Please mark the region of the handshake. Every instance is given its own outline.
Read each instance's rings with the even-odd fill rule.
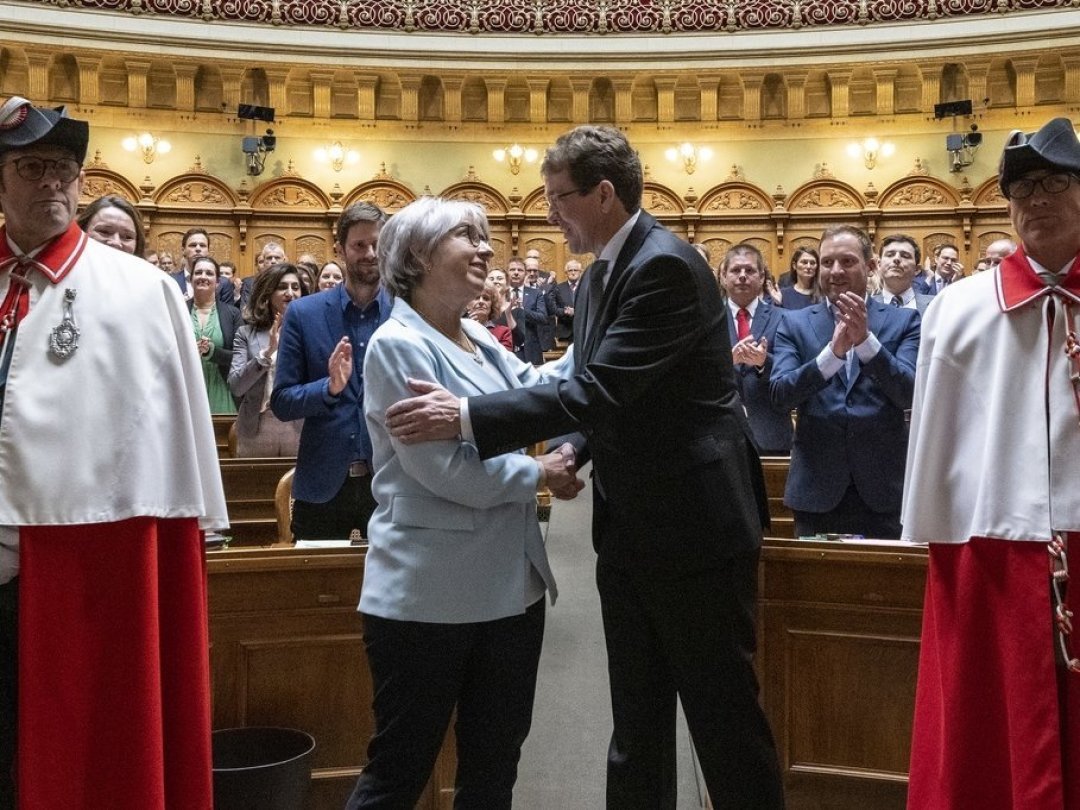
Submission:
[[[573,446],[569,443],[565,443],[552,452],[538,456],[534,459],[542,470],[540,487],[546,486],[556,498],[564,500],[574,499],[584,486],[584,482],[577,477],[576,452]]]

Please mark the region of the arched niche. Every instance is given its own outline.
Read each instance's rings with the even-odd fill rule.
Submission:
[[[128,70],[123,57],[107,54],[102,57],[98,72],[99,100],[102,105],[126,107],[129,102]]]
[[[823,214],[828,213],[847,214],[859,212],[865,205],[862,195],[851,186],[833,177],[823,177],[814,179],[797,188],[790,196],[786,206],[789,211],[810,214]]]
[[[768,73],[764,77],[760,90],[760,107],[762,119],[785,119],[787,115],[787,87],[783,76],[778,73]]]
[[[52,60],[49,70],[49,97],[52,102],[78,102],[80,88],[79,71],[75,58],[70,54],[57,54]]]
[[[568,76],[552,76],[547,89],[547,122],[571,122],[573,114],[573,92]]]
[[[908,176],[888,186],[879,198],[879,205],[883,210],[894,209],[912,210],[945,209],[955,208],[960,202],[959,195],[953,187],[935,178],[924,176]]]
[[[215,65],[206,63],[199,66],[196,72],[194,80],[195,106],[196,111],[207,111],[217,112],[222,110],[224,95],[223,82],[219,68]]]
[[[1007,202],[1000,189],[997,174],[985,180],[977,186],[972,195],[972,204],[981,209],[988,208],[1003,209],[1007,208]]]
[[[444,198],[474,203],[482,208],[489,219],[502,218],[511,208],[509,201],[495,188],[474,179],[468,179],[445,188],[439,195]]]
[[[331,205],[329,198],[318,186],[300,177],[289,175],[272,179],[256,187],[251,194],[250,203],[253,210],[257,211],[261,210],[287,214],[293,216],[302,212],[315,212],[323,215]]]
[[[243,102],[260,106],[269,106],[269,84],[264,68],[250,68],[245,70],[241,80],[241,98]]]
[[[732,215],[746,216],[767,215],[773,208],[771,198],[762,189],[744,181],[726,181],[707,191],[702,197],[698,205],[698,210],[704,214],[727,216]]]
[[[657,218],[674,217],[681,215],[685,210],[685,201],[671,189],[663,185],[650,181],[645,181],[642,196],[642,208]]]
[[[1015,236],[1010,232],[1003,230],[998,226],[986,226],[991,229],[977,231],[973,240],[973,246],[976,250],[976,255],[980,257],[985,256],[986,248],[993,242],[1002,239],[1016,240]]]
[[[633,81],[631,89],[631,103],[633,121],[658,121],[658,94],[654,77],[651,73],[637,76]]]
[[[1035,104],[1042,104],[1059,103],[1065,100],[1065,72],[1060,54],[1051,52],[1040,55],[1035,71]]]
[[[998,58],[991,61],[988,73],[987,91],[991,101],[989,107],[1010,107],[1016,104],[1016,74],[1011,61],[1006,58]]]
[[[439,77],[432,75],[426,75],[422,77],[419,89],[418,106],[419,120],[424,121],[440,121],[444,119],[444,90],[443,85]]]
[[[84,181],[79,200],[80,208],[89,203],[103,196],[110,195],[119,196],[134,204],[138,203],[142,196],[140,192],[132,182],[122,175],[108,168],[102,164],[97,165],[91,164],[84,169]]]
[[[894,107],[896,113],[920,112],[922,104],[922,73],[918,66],[913,64],[904,63],[899,65],[894,82]]]
[[[593,123],[615,123],[615,93],[611,80],[605,77],[598,77],[593,80],[588,96],[589,107],[588,114],[588,120]]]
[[[538,187],[524,196],[521,205],[521,209],[527,217],[546,220],[549,214],[550,210],[544,191],[544,187]]]
[[[461,90],[461,108],[463,121],[475,121],[482,122],[487,121],[488,112],[487,88],[482,76],[469,76],[464,79]]]
[[[417,198],[415,193],[407,186],[386,176],[378,176],[372,180],[357,186],[347,193],[342,202],[343,208],[361,201],[370,203],[389,213],[399,210]]]
[[[172,109],[176,108],[177,84],[175,69],[172,62],[165,60],[154,60],[147,76],[147,89],[146,102],[147,106],[153,108]]]
[[[210,209],[231,210],[239,201],[234,191],[218,178],[200,171],[192,171],[165,181],[154,193],[153,200],[162,209],[190,209],[194,211]]]
[[[732,242],[724,237],[711,237],[698,241],[708,251],[710,267],[717,272],[727,252],[732,246]]]
[[[970,98],[969,84],[966,66],[961,62],[943,64],[941,71],[939,94],[939,100],[943,103],[958,101]]]
[[[831,85],[826,71],[822,69],[812,69],[808,71],[805,87],[805,109],[807,117],[829,117],[831,113]]]

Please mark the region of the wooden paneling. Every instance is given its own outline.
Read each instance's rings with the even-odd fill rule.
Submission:
[[[356,609],[363,575],[364,549],[302,550],[280,547],[209,552],[209,596],[214,728],[261,725],[297,728],[313,735],[316,740],[311,793],[306,810],[340,810],[366,761],[366,747],[375,727],[371,711],[372,685],[364,651],[362,619]],[[452,743],[444,748],[431,782],[418,807],[428,810],[447,810],[451,807],[454,764]]]
[[[763,553],[758,660],[764,705],[779,746],[789,810],[902,810],[905,802],[927,550],[914,547],[883,547],[768,539]]]
[[[231,537],[231,545],[269,545],[277,541],[277,531],[274,499],[276,487],[282,476],[295,465],[295,458],[222,458],[219,460],[231,529],[223,533]]]

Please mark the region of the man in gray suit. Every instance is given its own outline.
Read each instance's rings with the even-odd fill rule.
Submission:
[[[921,316],[934,297],[914,291],[912,284],[920,265],[921,255],[920,249],[914,238],[905,234],[893,234],[883,239],[878,271],[882,282],[882,290],[871,297],[895,307],[916,309]]]

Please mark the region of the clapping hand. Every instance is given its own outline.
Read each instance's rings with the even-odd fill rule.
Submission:
[[[732,349],[733,362],[759,367],[763,367],[767,359],[768,340],[764,336],[759,340],[755,341],[753,337],[748,335],[737,343]]]
[[[333,396],[338,396],[346,387],[351,377],[353,370],[353,351],[348,337],[342,337],[332,352],[328,361],[329,393]]]
[[[831,342],[833,354],[843,359],[849,350],[865,341],[868,335],[866,303],[862,296],[850,291],[846,291],[839,296],[833,304],[836,311],[836,324]]]

